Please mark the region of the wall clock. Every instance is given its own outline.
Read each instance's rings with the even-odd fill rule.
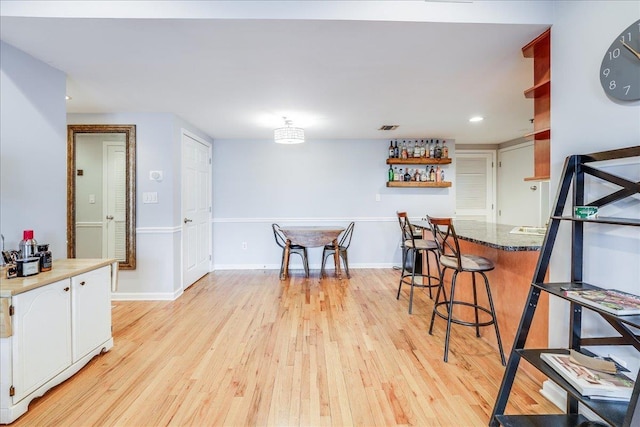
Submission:
[[[605,92],[609,97],[623,101],[633,101],[640,100],[640,19],[625,29],[612,43],[606,52],[603,58],[600,69],[600,78],[601,84]]]

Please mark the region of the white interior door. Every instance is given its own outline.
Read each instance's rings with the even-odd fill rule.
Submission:
[[[183,289],[187,288],[201,277],[210,271],[211,257],[211,164],[211,145],[203,141],[183,130],[182,141],[182,256]]]
[[[456,150],[456,206],[455,210],[456,218],[476,220],[490,222],[495,222],[495,151],[491,150]]]
[[[114,258],[121,262],[126,260],[125,246],[126,238],[126,150],[124,142],[114,141],[104,141],[103,146],[103,201],[102,254],[103,258]]]
[[[498,150],[498,223],[521,226],[538,226],[540,219],[540,182],[525,181],[524,178],[534,176],[534,149],[532,141]]]

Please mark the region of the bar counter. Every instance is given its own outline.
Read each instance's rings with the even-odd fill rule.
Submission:
[[[496,311],[505,357],[509,356],[528,294],[544,236],[509,233],[515,226],[467,220],[454,220],[454,226],[459,239],[460,248],[462,253],[482,256],[491,260],[495,265],[495,269],[486,273],[489,280]],[[544,292],[540,297],[526,346],[532,348],[546,348],[548,344],[548,295]],[[456,288],[456,300],[473,301],[471,273],[463,273],[458,276]],[[486,355],[499,358],[495,333],[492,327],[482,327],[480,331],[483,339],[487,340],[496,350],[496,355]],[[465,307],[456,307],[455,316],[472,320],[473,311]],[[533,377],[542,382],[547,378],[525,363],[519,365]],[[425,238],[433,239],[427,221],[416,221],[415,226],[424,227],[423,234]],[[478,301],[488,307],[483,285],[478,282]],[[437,318],[433,329],[444,332],[446,322]],[[448,270],[444,281],[448,296],[450,290],[451,270]],[[451,337],[455,339],[455,328]]]

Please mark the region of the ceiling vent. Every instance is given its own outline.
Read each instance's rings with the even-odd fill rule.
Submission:
[[[397,129],[400,126],[398,125],[383,125],[377,130],[388,131],[389,131]]]

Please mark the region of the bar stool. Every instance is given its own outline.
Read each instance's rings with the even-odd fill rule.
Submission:
[[[440,276],[440,283],[433,309],[429,330],[429,334],[432,335],[434,320],[436,315],[447,320],[444,354],[444,362],[448,361],[449,340],[452,323],[476,327],[476,337],[480,337],[479,327],[494,325],[502,365],[505,366],[505,359],[496,316],[488,279],[485,272],[495,269],[493,262],[486,258],[474,255],[464,255],[460,253],[458,238],[451,218],[434,218],[427,216],[430,225],[439,250]],[[456,279],[459,273],[472,273],[473,303],[465,301],[455,300]],[[455,305],[467,306],[474,309],[475,321],[471,322],[453,318],[453,309]],[[478,304],[476,286],[476,274],[482,275],[485,285],[489,305],[489,309]],[[447,300],[446,294],[443,284],[446,269],[453,269],[450,300]],[[479,311],[489,314],[490,319],[486,321],[479,321]],[[443,305],[446,309],[446,314],[439,310]],[[442,290],[443,301],[440,301],[440,294]]]
[[[408,312],[412,315],[412,307],[414,291],[414,287],[429,288],[430,298],[432,298],[431,292],[431,288],[440,287],[440,269],[437,260],[438,255],[437,251],[438,247],[435,241],[426,239],[416,238],[416,234],[413,226],[411,225],[406,212],[397,212],[399,222],[402,233],[403,250],[402,269],[397,296],[399,300],[402,286],[404,284],[410,285],[409,307]],[[425,275],[423,270],[417,272],[416,264],[419,256],[426,255],[427,272]],[[436,259],[436,265],[438,269],[438,277],[431,274],[429,259],[429,253],[431,252]],[[408,266],[407,259],[410,253],[412,257],[412,262],[411,267]],[[415,281],[416,276],[421,277],[421,283],[417,285]],[[432,283],[433,279],[437,283]]]

